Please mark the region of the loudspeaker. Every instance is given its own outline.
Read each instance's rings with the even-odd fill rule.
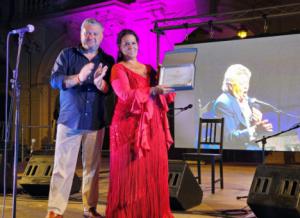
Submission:
[[[294,165],[261,165],[257,167],[253,181],[250,189],[248,198],[247,202],[249,206],[258,218],[263,218],[267,217],[278,218],[286,217],[293,218],[300,218],[300,203],[299,205],[300,197],[300,166]]]
[[[201,203],[203,195],[203,193],[201,189],[194,176],[190,170],[188,166],[184,161],[170,160],[169,163],[169,170],[168,181],[170,197],[170,205],[172,210],[185,210],[195,206]]]
[[[21,179],[19,183],[26,192],[33,196],[48,196],[54,161],[54,156],[53,151],[49,153],[37,153],[33,154],[29,160],[28,164],[27,164]],[[81,181],[79,177],[75,173],[73,181],[71,190],[71,194],[79,192],[81,187]]]
[[[6,182],[6,193],[11,193],[12,191],[12,169],[11,165],[9,161],[7,161],[6,164],[6,178],[5,176]],[[4,170],[3,165],[4,167],[4,161],[3,156],[4,155],[0,154],[0,193],[3,193]]]

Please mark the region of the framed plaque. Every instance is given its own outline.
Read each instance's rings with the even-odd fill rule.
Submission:
[[[195,69],[195,65],[194,63],[196,58],[197,50],[196,48],[180,48],[173,51],[166,52],[161,70],[160,69],[159,85],[165,85],[176,90],[176,91],[181,90],[189,90],[194,88]]]
[[[162,67],[160,73],[159,84],[161,85],[165,85],[169,87],[173,88],[176,90],[186,90],[193,89],[194,85],[194,78],[195,68],[193,64],[181,64],[183,65],[178,65]]]

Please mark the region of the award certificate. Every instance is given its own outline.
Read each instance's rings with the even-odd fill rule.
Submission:
[[[169,66],[162,67],[160,73],[159,81],[159,85],[163,85],[167,86],[176,90],[188,90],[193,89],[194,85],[194,75],[195,69],[194,64],[190,63],[191,64],[185,64]]]

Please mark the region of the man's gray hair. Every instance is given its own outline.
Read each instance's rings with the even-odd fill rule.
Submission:
[[[104,30],[103,26],[100,22],[95,19],[91,18],[87,18],[82,22],[81,27],[81,31],[82,31],[85,25],[88,24],[92,25],[96,25],[100,26],[102,30]]]
[[[237,82],[239,81],[241,76],[245,76],[250,80],[251,75],[251,71],[246,67],[243,65],[239,64],[235,64],[230,66],[229,66],[224,75],[224,78],[222,86],[222,91],[227,92],[228,90],[228,83]]]

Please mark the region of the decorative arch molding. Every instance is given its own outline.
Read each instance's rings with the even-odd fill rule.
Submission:
[[[58,92],[53,90],[50,86],[49,81],[50,76],[52,68],[57,57],[59,53],[63,48],[72,46],[72,40],[68,40],[69,38],[68,34],[69,33],[65,32],[62,34],[48,45],[44,53],[40,63],[38,67],[36,79],[34,82],[36,86],[32,88],[35,95],[32,102],[32,109],[35,110],[36,115],[34,119],[36,119],[36,123],[45,124],[49,126],[47,132],[43,128],[39,130],[39,136],[38,140],[42,143],[47,139],[48,143],[52,142],[54,132],[53,129],[53,119],[54,103]]]
[[[49,84],[49,79],[53,65],[60,51],[64,48],[74,46],[74,42],[71,41],[73,40],[69,40],[69,38],[68,33],[63,33],[63,34],[58,37],[60,38],[54,39],[54,41],[48,44],[46,48],[40,63],[38,67],[36,80],[36,84],[45,84],[45,83]]]

